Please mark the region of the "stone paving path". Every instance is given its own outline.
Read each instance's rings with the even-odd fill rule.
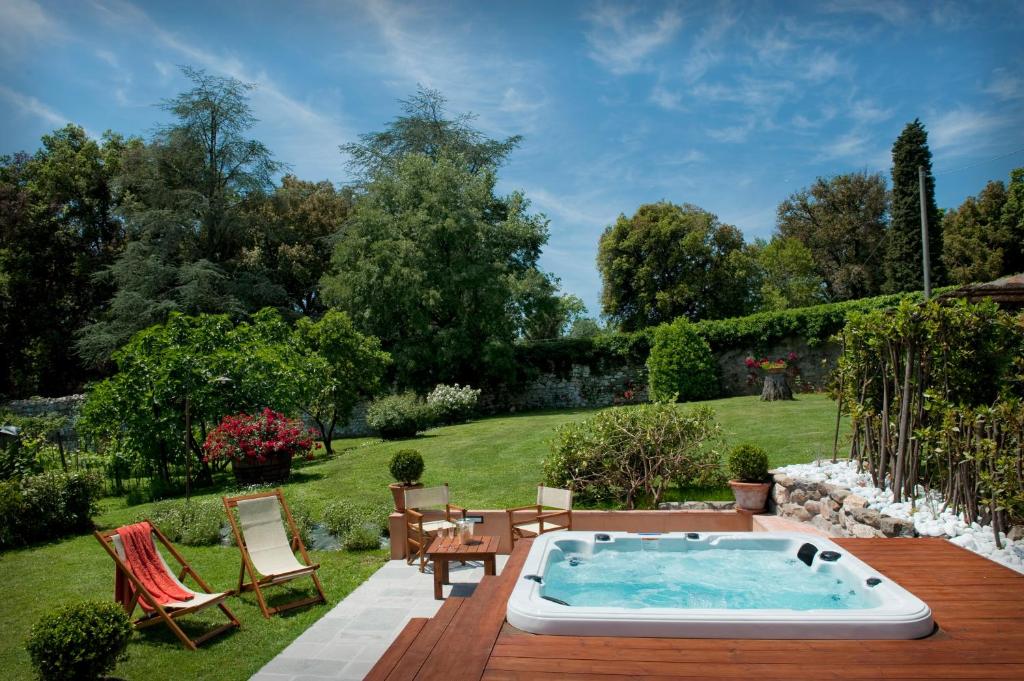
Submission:
[[[430,572],[420,573],[416,566],[407,566],[404,560],[392,560],[387,563],[300,636],[252,677],[252,681],[321,681],[325,679],[356,681],[364,677],[410,619],[416,617],[432,617],[444,602],[433,598],[433,576]],[[444,586],[444,595],[469,596],[484,573],[480,563],[468,563],[465,567],[453,562],[450,568],[451,586]],[[500,575],[508,556],[498,555],[497,568]]]

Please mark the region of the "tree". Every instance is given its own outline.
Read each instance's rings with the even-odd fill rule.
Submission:
[[[780,237],[799,240],[810,252],[817,274],[825,281],[825,298],[835,301],[874,296],[881,292],[884,274],[882,264],[885,254],[883,247],[886,232],[889,200],[884,177],[879,173],[858,172],[817,179],[813,185],[792,194],[779,205],[777,211],[777,229]]]
[[[497,169],[522,140],[522,136],[511,136],[503,140],[490,139],[471,125],[475,115],[466,112],[447,119],[446,100],[439,91],[420,87],[410,99],[400,101],[403,114],[397,117],[386,130],[361,135],[359,142],[342,145],[339,149],[350,157],[350,164],[366,179],[371,179],[380,172],[392,172],[400,161],[410,155],[420,154],[433,160],[461,157],[468,171],[474,173]]]
[[[1024,167],[1012,170],[1001,222],[1007,236],[1004,266],[1004,273],[1019,273],[1024,272]]]
[[[760,310],[774,311],[814,305],[824,302],[825,281],[817,274],[812,252],[798,239],[777,236],[767,243],[762,242],[756,243],[753,251],[758,267],[760,286]]]
[[[251,244],[242,255],[244,267],[255,274],[264,273],[272,283],[285,291],[288,308],[304,315],[321,314],[324,310],[319,281],[330,271],[334,239],[351,213],[354,197],[350,187],[338,191],[330,181],[312,182],[301,180],[292,175],[285,175],[273,192],[255,206],[250,220]]]
[[[539,340],[557,338],[564,336],[576,320],[586,314],[586,306],[578,296],[558,293],[558,281],[537,270],[528,273],[518,281],[519,286],[514,298],[517,303],[517,313],[520,329],[518,336],[530,340]]]
[[[503,197],[495,194],[496,170],[520,139],[492,140],[470,126],[471,114],[447,117],[444,98],[434,91],[421,90],[403,105],[405,112],[384,131],[363,135],[360,143],[343,147],[364,180],[351,215],[338,239],[332,264],[336,272],[323,278],[325,300],[349,313],[358,331],[380,337],[383,348],[392,355],[399,386],[428,389],[440,382],[471,382],[507,376],[511,370],[513,338],[522,334],[533,310],[545,310],[557,287],[536,265],[548,235],[546,218],[528,213],[529,202],[519,191]]]
[[[743,236],[737,228],[720,223],[716,216],[691,204],[678,205],[664,202],[641,205],[632,217],[621,215],[615,223],[604,230],[599,242],[598,265],[602,278],[602,311],[625,331],[633,331],[684,316],[691,320],[722,318],[741,315],[749,311],[754,264],[744,249]]]
[[[574,321],[567,335],[571,338],[592,338],[602,333],[603,329],[596,319],[589,317],[581,317]]]
[[[121,198],[113,183],[121,168],[120,157],[128,141],[109,132],[100,140],[90,139],[82,128],[71,124],[42,137],[42,147],[32,156],[21,154],[0,159],[0,333],[5,340],[0,369],[0,393],[19,395],[34,394],[63,394],[79,388],[90,375],[73,351],[74,334],[79,327],[95,319],[96,310],[111,292],[95,275],[115,260],[125,244],[124,225],[116,214]]]
[[[327,454],[333,454],[331,439],[337,422],[347,420],[352,410],[360,400],[372,397],[379,389],[381,379],[391,357],[381,350],[379,339],[365,336],[356,331],[347,315],[331,309],[316,323],[307,317],[297,320],[296,337],[304,362],[305,373],[303,406],[318,428]]]
[[[977,197],[968,197],[959,208],[945,212],[942,219],[943,261],[951,282],[958,284],[990,281],[1014,270],[1007,270],[1007,260],[1013,257],[1012,252],[1020,249],[1019,242],[1014,243],[1012,232],[1004,227],[1003,215],[1007,197],[1006,187],[999,180],[988,183]]]
[[[118,369],[114,375],[90,387],[78,427],[81,432],[101,442],[107,451],[132,451],[140,457],[138,474],[153,476],[166,484],[171,481],[173,467],[192,457],[199,462],[200,479],[211,481],[211,469],[202,459],[201,445],[210,429],[226,414],[256,413],[266,407],[297,416],[307,388],[303,382],[303,360],[288,324],[276,311],[268,309],[255,314],[249,321],[236,324],[226,315],[202,315],[191,317],[172,312],[165,323],[154,325],[138,333],[113,355]],[[186,397],[189,404],[193,432],[189,433],[188,448],[184,445]]]
[[[892,196],[892,219],[887,234],[884,291],[890,293],[919,290],[923,287],[920,196],[918,168],[923,166],[925,174],[925,205],[928,225],[932,285],[941,284],[944,279],[942,264],[942,232],[934,196],[934,178],[931,172],[931,153],[927,143],[927,131],[918,118],[905,127],[893,145]]]
[[[348,312],[359,331],[379,337],[393,359],[399,385],[427,389],[438,383],[477,383],[481,378],[501,376],[511,369],[511,345],[519,325],[515,314],[517,282],[535,271],[541,247],[547,238],[546,219],[527,213],[528,203],[520,193],[498,198],[494,193],[495,176],[491,171],[474,173],[458,159],[434,159],[417,153],[400,160],[393,172],[378,174],[357,201],[348,224],[338,239],[333,262],[336,273],[323,279],[324,295],[330,304]]]
[[[234,79],[207,75],[204,71],[182,67],[194,87],[161,104],[176,120],[160,128],[148,144],[136,144],[126,149],[119,183],[125,188],[124,212],[132,244],[103,274],[115,291],[103,318],[83,329],[78,344],[79,353],[91,364],[101,366],[108,362],[113,350],[125,343],[134,332],[165,319],[174,310],[189,314],[226,313],[236,316],[268,306],[286,307],[285,291],[258,271],[241,267],[240,259],[250,234],[246,221],[248,204],[269,190],[272,176],[282,168],[262,143],[244,136],[255,123],[247,98],[251,86]]]

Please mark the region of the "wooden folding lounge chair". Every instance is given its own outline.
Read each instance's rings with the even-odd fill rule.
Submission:
[[[255,591],[260,607],[265,617],[298,607],[327,601],[317,574],[319,565],[311,562],[294,520],[280,489],[270,492],[234,497],[224,497],[223,502],[242,558],[238,591]],[[280,584],[305,576],[311,577],[317,592],[316,596],[299,599],[273,608],[268,608],[263,592],[263,587]],[[282,519],[282,510],[292,538],[289,542]],[[300,552],[303,562],[299,562],[295,556],[296,549]],[[245,576],[248,571],[250,581],[246,584]]]
[[[422,573],[427,559],[426,552],[432,540],[442,529],[455,526],[452,517],[452,511],[460,512],[463,519],[466,515],[466,509],[449,503],[449,489],[447,481],[441,486],[426,488],[405,489],[406,552],[408,565],[417,559],[421,562],[419,568]],[[443,518],[426,520],[424,510],[428,509],[443,509],[444,514]]]
[[[116,573],[131,586],[131,595],[124,607],[130,618],[137,606],[143,609],[143,615],[132,623],[139,629],[162,623],[166,624],[187,649],[194,650],[204,642],[231,629],[240,627],[240,623],[223,601],[235,592],[212,592],[209,586],[194,570],[161,532],[146,519],[151,529],[151,540],[155,537],[182,567],[177,576],[170,568],[154,542],[154,549],[167,575],[183,590],[191,593],[192,599],[162,604],[150,593],[126,563],[124,547],[116,529],[93,534],[115,562]],[[215,604],[230,622],[209,631],[194,639],[190,638],[175,621],[179,617],[196,612]],[[182,581],[189,575],[203,591],[197,592],[186,586]]]
[[[538,487],[536,504],[511,509],[507,509],[508,519],[512,543],[525,536],[538,536],[548,532],[572,529],[572,490],[547,487],[541,484]],[[545,508],[559,509],[554,511],[544,511]],[[532,512],[527,516],[526,511]]]

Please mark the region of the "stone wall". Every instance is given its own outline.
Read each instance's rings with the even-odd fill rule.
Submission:
[[[507,386],[485,392],[481,395],[480,410],[486,413],[494,413],[544,409],[556,409],[578,407],[603,407],[621,403],[632,403],[647,402],[646,367],[629,365],[606,372],[597,373],[588,365],[574,364],[569,374],[564,376],[551,373],[542,374],[534,380],[522,384]],[[631,388],[633,392],[632,398],[625,397],[624,393]]]
[[[61,442],[64,447],[71,450],[78,449],[78,439],[75,427],[81,407],[85,400],[85,394],[76,394],[67,396],[52,398],[37,397],[28,399],[10,401],[2,405],[1,411],[8,411],[17,415],[30,417],[39,416],[58,416],[67,417],[67,421],[60,431]]]
[[[762,385],[761,378],[750,381],[749,372],[743,361],[749,356],[766,357],[771,359],[784,358],[791,352],[795,352],[799,358],[795,364],[798,371],[798,380],[790,379],[791,386],[795,392],[807,390],[821,390],[825,388],[829,374],[835,366],[840,353],[840,345],[830,342],[809,346],[802,337],[789,337],[766,348],[756,349],[752,347],[739,348],[719,353],[716,358],[719,366],[721,391],[724,396],[735,396],[760,394]]]
[[[779,516],[810,524],[834,537],[912,537],[916,534],[912,521],[881,514],[878,510],[867,508],[867,501],[849,490],[832,484],[798,479],[773,471],[773,486],[769,501],[769,509]]]

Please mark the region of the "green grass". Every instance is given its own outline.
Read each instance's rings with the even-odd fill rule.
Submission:
[[[422,451],[426,465],[424,484],[451,483],[454,503],[474,508],[498,508],[529,503],[542,476],[541,465],[556,427],[564,423],[589,417],[593,410],[567,410],[485,418],[468,424],[434,429],[413,440],[387,443],[371,438],[337,440],[334,457],[300,466],[284,489],[290,504],[318,519],[325,505],[341,499],[388,501],[388,462],[393,451],[412,446]],[[91,536],[82,536],[0,554],[0,573],[4,580],[6,603],[0,610],[0,667],[8,678],[31,678],[31,671],[23,643],[31,625],[43,614],[63,602],[88,598],[112,599],[113,564]],[[230,680],[248,678],[330,608],[322,605],[264,621],[251,594],[228,600],[244,628],[206,644],[197,654],[184,650],[165,628],[155,627],[135,635],[129,649],[130,659],[117,667],[116,676],[126,679],[180,678]],[[772,466],[807,461],[831,452],[835,405],[821,395],[800,395],[795,402],[761,403],[755,396],[709,401],[722,425],[726,447],[748,441],[768,449]],[[383,550],[362,553],[314,552],[331,606],[368,577],[386,558]],[[181,547],[185,556],[214,588],[231,588],[238,578],[238,550],[224,547]],[[104,499],[97,523],[101,528],[115,527],[147,515],[152,505],[127,506],[122,498]],[[687,498],[730,498],[727,490],[686,490]],[[215,491],[207,490],[196,498],[215,498],[231,489],[226,483]]]

